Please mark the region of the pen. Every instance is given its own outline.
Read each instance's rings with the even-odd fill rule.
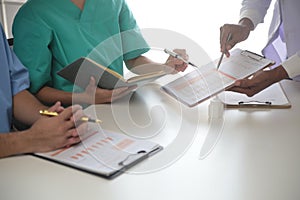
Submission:
[[[175,58],[182,60],[183,62],[192,66],[196,68],[198,68],[196,65],[184,59],[183,57],[176,53],[167,49],[164,49],[164,52]]]
[[[218,70],[220,66],[224,56],[224,52],[222,52],[221,56],[217,65],[217,68]],[[230,41],[232,36],[231,33],[229,33],[226,41],[225,46],[226,46],[228,41]]]
[[[42,115],[51,116],[57,116],[60,115],[56,112],[53,112],[46,110],[41,110],[38,112]],[[81,117],[81,119],[79,120],[86,122],[101,123],[102,121],[98,119],[94,119],[87,117]]]

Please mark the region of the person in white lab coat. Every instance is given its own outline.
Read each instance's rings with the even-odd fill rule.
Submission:
[[[261,71],[257,73],[250,79],[244,79],[236,81],[235,86],[231,90],[252,96],[273,84],[284,79],[297,79],[300,74],[300,24],[298,20],[300,20],[300,0],[290,0],[286,1],[282,0],[275,0],[273,18],[270,25],[268,42],[266,46],[262,51],[262,52],[266,57],[276,61],[276,67],[270,70]],[[238,24],[225,24],[220,29],[220,38],[221,52],[224,52],[226,56],[230,56],[229,50],[233,48],[238,43],[247,39],[251,31],[255,29],[258,24],[263,22],[265,16],[271,4],[272,0],[242,0],[242,7],[240,11],[240,20]],[[230,40],[227,41],[229,34],[231,34]]]

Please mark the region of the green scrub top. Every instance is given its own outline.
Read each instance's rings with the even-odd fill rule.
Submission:
[[[74,85],[68,81],[57,75],[57,72],[72,62],[81,57],[89,57],[93,59],[97,62],[123,75],[123,61],[135,58],[148,51],[149,47],[140,32],[135,19],[124,0],[86,0],[84,7],[82,11],[74,4],[69,0],[28,0],[20,9],[15,18],[13,26],[14,44],[14,49],[17,55],[22,62],[29,70],[31,84],[29,89],[33,93],[37,93],[44,85],[65,91],[72,92]]]

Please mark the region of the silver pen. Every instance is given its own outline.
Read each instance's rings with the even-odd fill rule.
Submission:
[[[166,49],[164,49],[164,52],[175,58],[182,60],[183,62],[196,68],[199,68],[197,66],[189,61],[185,60],[183,57],[176,53],[170,50]]]
[[[224,56],[224,52],[222,52],[221,56],[217,65],[217,70],[218,70],[222,62]],[[230,33],[229,32],[225,45],[227,45],[227,42],[231,40],[232,34]]]

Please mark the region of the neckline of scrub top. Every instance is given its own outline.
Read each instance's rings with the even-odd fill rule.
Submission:
[[[86,0],[84,4],[84,6],[82,10],[75,4],[70,0],[66,0],[68,1],[64,1],[66,2],[66,7],[67,5],[70,9],[70,12],[74,13],[75,16],[79,18],[76,18],[80,21],[84,21],[88,19],[89,15],[90,17],[91,15],[92,10],[90,4],[93,3],[97,3],[94,1]],[[88,13],[88,15],[85,14]]]

